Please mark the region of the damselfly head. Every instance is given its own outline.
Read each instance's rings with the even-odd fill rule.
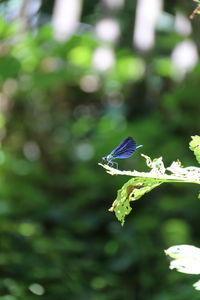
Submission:
[[[103,157],[102,156],[102,161],[103,163],[107,163],[108,161],[107,156]]]

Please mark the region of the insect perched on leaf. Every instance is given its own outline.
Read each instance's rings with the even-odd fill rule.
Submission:
[[[117,159],[121,159],[128,158],[132,156],[136,149],[141,147],[144,145],[141,145],[137,146],[135,141],[134,141],[132,137],[126,137],[121,143],[121,144],[116,147],[110,154],[102,158],[103,163],[105,163],[111,166],[115,165],[118,169],[118,164],[117,162],[113,162],[113,160]]]

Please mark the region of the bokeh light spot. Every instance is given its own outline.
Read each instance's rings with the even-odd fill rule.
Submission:
[[[6,80],[3,85],[3,91],[6,95],[10,96],[14,95],[18,88],[18,84],[17,80],[9,78],[9,79]]]
[[[104,278],[100,277],[95,277],[91,282],[91,286],[95,289],[103,289],[107,284]]]
[[[43,286],[37,283],[34,283],[29,286],[29,290],[34,294],[40,296],[42,296],[45,292],[45,290]]]
[[[35,224],[27,223],[21,223],[19,226],[19,231],[21,235],[29,237],[30,236],[34,235],[38,230],[37,226]]]
[[[100,85],[100,82],[99,77],[98,77],[95,75],[87,75],[83,77],[82,77],[80,81],[80,87],[83,91],[88,93],[92,93],[98,90]]]
[[[38,145],[34,142],[26,142],[24,145],[23,150],[25,157],[31,161],[34,161],[39,159],[40,155],[40,150]]]
[[[99,21],[96,26],[96,32],[98,37],[103,40],[109,42],[114,42],[118,39],[120,32],[119,23],[114,19],[104,19],[100,21]]]
[[[86,143],[82,143],[84,144],[79,144],[76,148],[76,153],[77,157],[81,160],[86,161],[91,159],[94,153],[93,147],[90,144]]]
[[[120,9],[123,5],[124,4],[124,0],[103,0],[103,1],[106,5],[108,7],[111,9]]]
[[[111,48],[104,46],[100,47],[99,47],[95,50],[93,58],[93,64],[96,69],[100,71],[105,72],[109,70],[113,67],[114,67],[115,63],[115,56],[113,51]]]
[[[129,80],[127,79],[132,79],[136,80],[140,79],[143,75],[145,70],[145,66],[143,61],[139,58],[129,57],[124,57],[120,59],[119,59],[117,63],[117,71],[119,72],[119,76],[120,76],[124,79]]]
[[[194,68],[198,61],[198,53],[197,48],[194,42],[190,40],[185,40],[177,45],[174,49],[171,57],[175,68],[174,73],[175,78],[180,79],[188,72]]]
[[[68,57],[69,61],[74,64],[78,66],[85,67],[89,66],[91,63],[91,61],[92,53],[90,48],[86,46],[79,46],[74,48],[69,52]]]

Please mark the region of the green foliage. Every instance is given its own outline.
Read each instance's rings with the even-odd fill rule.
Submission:
[[[193,135],[192,140],[190,143],[190,149],[193,151],[196,158],[199,163],[200,163],[200,136],[194,136]]]
[[[178,273],[168,272],[168,266],[165,259],[160,253],[172,244],[197,243],[199,238],[199,203],[196,199],[194,191],[197,185],[163,185],[158,189],[147,194],[149,201],[134,201],[137,212],[133,218],[128,218],[126,226],[122,228],[111,214],[104,210],[108,207],[116,189],[124,183],[124,176],[108,176],[97,167],[97,162],[124,137],[130,135],[134,137],[138,143],[144,144],[146,155],[157,157],[162,156],[167,165],[173,160],[179,157],[186,165],[192,165],[194,160],[185,146],[188,136],[194,135],[199,127],[199,65],[179,82],[173,79],[171,72],[171,54],[174,48],[184,37],[175,32],[173,27],[163,31],[158,29],[155,48],[148,54],[133,50],[132,41],[134,8],[137,2],[125,1],[125,8],[120,12],[119,17],[123,34],[119,42],[111,46],[114,54],[115,64],[111,70],[102,73],[94,68],[93,61],[94,50],[105,44],[95,36],[94,31],[77,33],[64,43],[58,43],[53,37],[52,27],[48,24],[34,30],[22,32],[18,23],[6,22],[4,17],[0,21],[0,34],[1,38],[0,57],[1,70],[0,75],[0,239],[1,246],[0,261],[0,298],[6,300],[31,300],[40,297],[45,300],[66,299],[75,300],[162,299],[179,300],[198,299],[199,295],[189,284],[193,279],[183,277]],[[100,4],[90,1],[84,1],[82,22],[94,23],[100,16]],[[133,158],[121,162],[122,168],[144,170],[145,164],[136,153]],[[42,15],[46,16],[52,5],[48,3]],[[175,18],[171,13],[171,3],[169,13],[174,23]],[[14,1],[4,1],[5,5]]]

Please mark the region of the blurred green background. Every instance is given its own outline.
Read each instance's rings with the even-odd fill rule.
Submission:
[[[186,184],[165,184],[132,204],[133,210],[126,220],[125,226],[121,227],[114,215],[108,211],[119,189],[128,178],[108,175],[97,163],[127,136],[131,136],[144,147],[136,152],[132,158],[119,161],[120,169],[147,171],[141,152],[153,158],[162,156],[166,166],[178,158],[185,166],[198,165],[188,146],[191,135],[200,134],[200,101],[199,97],[200,65],[198,61],[200,20],[198,16],[191,22],[188,17],[196,5],[191,1],[152,1],[112,0],[92,1],[88,0],[26,1],[0,1],[0,220],[0,300],[60,299],[81,300],[178,300],[199,299],[200,295],[191,285],[199,278],[169,270],[169,263],[162,250],[177,244],[193,244],[199,247],[199,215],[200,203],[197,198],[198,186]]]

